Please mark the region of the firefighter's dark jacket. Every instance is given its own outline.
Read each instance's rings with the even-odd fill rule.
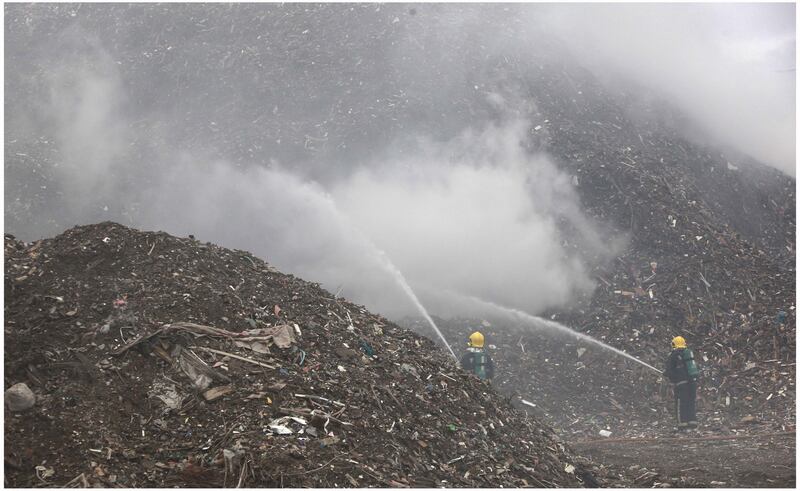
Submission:
[[[690,377],[686,365],[683,360],[683,353],[685,348],[672,350],[666,361],[666,369],[664,374],[671,382],[675,384],[688,381],[694,381],[696,380]]]
[[[479,353],[483,354],[484,360],[484,371],[487,379],[491,379],[494,375],[494,366],[493,361],[487,352],[484,349],[470,348],[462,357],[460,361],[462,368],[467,371],[473,373],[477,373],[479,371],[475,364],[476,355]]]

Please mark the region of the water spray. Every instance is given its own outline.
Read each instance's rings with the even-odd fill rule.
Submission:
[[[458,358],[452,349],[444,336],[426,310],[401,272],[388,257],[386,253],[378,247],[340,211],[331,197],[327,194],[322,196],[323,200],[330,208],[332,213],[339,219],[341,223],[347,226],[352,234],[354,235],[373,252],[380,265],[389,272],[404,292],[409,297],[412,302],[444,344],[456,362],[458,362]]]
[[[650,369],[660,374],[662,371],[631,355],[587,335],[578,332],[568,327],[556,322],[522,312],[511,309],[516,314],[522,317],[527,317],[533,322],[537,322],[549,327],[571,334],[577,338],[597,345],[603,348],[611,351]]]
[[[419,300],[402,274],[390,260],[383,251],[370,243],[379,255],[382,264],[394,277],[403,290],[408,295],[419,311],[434,330],[439,337],[444,343],[450,353],[457,362],[459,360],[442,333]]]
[[[532,315],[520,310],[499,305],[495,303],[477,298],[472,296],[456,294],[489,308],[509,314],[535,325],[550,328],[572,335],[578,339],[598,345],[602,348],[613,352],[656,372],[661,375],[662,371],[631,355],[587,335],[574,330],[557,322]]]

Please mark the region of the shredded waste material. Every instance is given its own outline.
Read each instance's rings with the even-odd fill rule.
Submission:
[[[250,254],[161,233],[141,232],[111,222],[73,228],[52,239],[26,244],[5,235],[5,386],[25,382],[36,395],[36,404],[25,412],[6,411],[5,446],[6,484],[14,487],[54,486],[157,487],[168,486],[375,487],[577,487],[593,477],[546,425],[516,409],[487,384],[460,371],[436,344],[300,279],[282,274]]]

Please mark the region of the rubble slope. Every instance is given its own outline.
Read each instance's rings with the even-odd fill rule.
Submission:
[[[27,244],[5,235],[5,386],[24,382],[36,393],[36,406],[26,411],[5,411],[5,485],[20,487],[73,484],[134,487],[189,486],[433,487],[580,486],[583,479],[592,480],[548,427],[519,411],[485,383],[461,372],[434,343],[298,278],[282,274],[251,254],[162,233],[142,232],[109,222],[73,228],[54,238]]]
[[[680,115],[664,101],[631,101],[637,92],[604,88],[593,75],[566,58],[527,74],[527,83],[537,107],[531,121],[537,125],[527,144],[555,156],[562,170],[570,174],[585,211],[626,242],[626,247],[610,263],[595,265],[591,272],[597,288],[591,294],[568,300],[563,308],[536,312],[661,367],[673,336],[684,335],[693,349],[703,371],[698,403],[704,430],[719,433],[760,430],[783,431],[795,428],[796,256],[795,179],[734,152],[698,143],[680,124]],[[490,336],[498,366],[497,389],[536,403],[540,415],[569,436],[596,437],[601,429],[611,429],[615,435],[648,436],[672,430],[672,397],[658,375],[592,345],[546,331],[532,331],[523,321],[487,318],[491,325],[481,325],[482,319],[454,319],[439,321],[449,340],[461,340],[477,327]],[[588,258],[591,252],[564,230],[564,247]],[[424,323],[418,321],[405,324],[422,333],[427,329]]]

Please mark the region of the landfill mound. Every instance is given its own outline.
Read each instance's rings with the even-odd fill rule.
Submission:
[[[14,487],[67,486],[142,487],[186,486],[381,487],[573,487],[597,483],[547,426],[515,409],[483,382],[463,372],[432,342],[325,291],[317,285],[280,273],[251,254],[155,232],[142,232],[109,222],[73,228],[54,238],[27,244],[5,235],[5,386],[25,383],[36,397],[31,409],[13,411],[5,404],[5,485]]]
[[[635,91],[605,89],[590,72],[567,60],[545,65],[528,83],[538,107],[531,121],[541,126],[529,144],[554,156],[563,171],[570,174],[586,214],[606,225],[612,237],[623,238],[627,245],[613,261],[592,267],[590,272],[597,286],[593,293],[570,299],[564,308],[534,313],[563,324],[662,368],[673,336],[685,336],[703,371],[698,398],[702,431],[721,433],[793,430],[795,425],[796,273],[796,180],[732,150],[703,145],[678,123],[683,116],[660,99],[634,105],[641,111],[626,110]],[[492,352],[498,366],[495,386],[501,392],[536,403],[541,415],[567,438],[597,438],[600,430],[612,431],[615,436],[645,436],[671,431],[673,398],[656,373],[592,345],[545,330],[530,329],[522,320],[487,318],[489,326],[480,325],[483,319],[441,320],[440,325],[449,340],[460,340],[479,327],[498,348]],[[565,250],[585,248],[579,240],[564,240]],[[408,323],[418,332],[426,332],[425,323]]]
[[[673,388],[655,372],[597,346],[507,316],[466,319],[436,320],[450,342],[463,339],[477,328],[486,335],[497,368],[493,386],[522,409],[553,426],[558,435],[603,468],[621,466],[629,486],[795,486],[794,435],[796,424],[796,180],[737,153],[703,145],[655,114],[669,109],[652,106],[649,116],[636,118],[626,109],[624,95],[608,93],[588,72],[566,64],[544,67],[537,84],[530,84],[540,114],[532,120],[541,126],[531,146],[547,150],[571,176],[585,213],[608,227],[610,235],[624,239],[627,245],[612,262],[593,267],[590,272],[597,285],[593,293],[570,299],[564,308],[536,313],[624,351],[660,369],[670,349],[670,338],[682,334],[693,350],[702,372],[697,397],[699,428],[690,438],[709,440],[676,442]],[[428,330],[423,320],[410,319],[401,323],[420,333]],[[580,250],[585,246],[565,234],[564,248]],[[635,439],[635,443],[603,444],[618,439]]]
[[[659,217],[674,216],[674,222],[654,220],[638,229],[627,250],[610,264],[592,271],[598,286],[590,299],[578,299],[568,309],[548,311],[541,315],[624,351],[662,370],[672,337],[682,335],[687,339],[702,372],[698,397],[701,431],[715,435],[743,432],[792,432],[796,424],[796,327],[794,251],[793,243],[781,253],[765,251],[760,245],[734,232],[730,227],[695,211],[676,212],[667,196],[659,196],[659,189],[643,189],[651,196],[650,209]],[[655,372],[593,344],[519,320],[489,318],[439,320],[439,326],[450,340],[464,339],[472,330],[481,329],[496,349],[491,351],[498,365],[495,387],[502,393],[536,403],[538,409],[526,408],[551,423],[566,439],[597,437],[601,429],[619,436],[637,437],[663,435],[674,427],[674,402],[670,385]],[[777,237],[795,229],[794,218],[787,217]],[[403,323],[421,333],[425,328],[424,322]]]
[[[598,286],[591,295],[573,299],[567,307],[538,314],[624,351],[660,369],[670,349],[672,336],[685,336],[702,370],[698,399],[701,431],[711,434],[793,431],[795,426],[796,334],[795,180],[753,163],[726,166],[724,158],[672,134],[643,132],[641,143],[636,128],[617,118],[622,127],[602,131],[603,139],[581,141],[571,158],[587,213],[606,222],[628,240],[627,247],[612,261],[590,271]],[[525,409],[541,416],[566,438],[597,438],[601,429],[617,436],[642,437],[670,433],[674,424],[674,400],[669,387],[655,372],[592,344],[542,328],[536,329],[521,319],[487,317],[483,319],[454,319],[438,321],[448,340],[464,339],[472,330],[481,329],[496,348],[492,353],[497,363],[495,386],[501,393],[538,404]],[[553,125],[555,138],[547,143],[551,151],[566,151],[568,138],[578,138],[599,125],[575,121],[575,127]],[[423,333],[427,326],[417,319],[403,324]],[[708,184],[709,174],[716,174],[716,185]],[[742,210],[736,221],[731,210]]]

